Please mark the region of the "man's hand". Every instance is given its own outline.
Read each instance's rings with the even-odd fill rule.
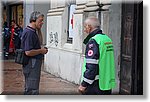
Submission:
[[[86,88],[87,87],[83,87],[81,84],[78,88],[78,90],[80,93],[84,93]]]
[[[42,54],[46,54],[48,51],[48,49],[46,48],[41,48],[41,52]]]

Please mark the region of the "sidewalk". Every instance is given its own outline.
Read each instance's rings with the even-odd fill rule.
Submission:
[[[23,94],[24,86],[24,79],[22,71],[22,66],[18,64],[14,63],[14,60],[6,60],[4,61],[3,70],[3,74],[4,78],[3,76],[4,84],[4,90],[2,94],[9,95],[21,95]],[[43,94],[50,95],[48,94],[53,95],[51,94],[56,95],[71,95],[69,94],[74,95],[79,94],[77,88],[78,90],[78,85],[71,83],[60,78],[54,76],[50,74],[45,72],[42,70],[41,74],[40,89],[40,94],[45,95]]]

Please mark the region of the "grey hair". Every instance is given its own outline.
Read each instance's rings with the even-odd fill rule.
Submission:
[[[44,14],[39,13],[41,12],[35,11],[31,13],[30,18],[30,24],[32,22],[36,22],[37,18],[41,16],[44,17]]]
[[[88,25],[90,25],[94,28],[99,28],[100,27],[100,23],[98,19],[99,18],[97,18],[93,16],[89,17],[85,20],[85,22],[84,23]]]

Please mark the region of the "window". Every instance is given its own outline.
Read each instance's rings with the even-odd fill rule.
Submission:
[[[67,35],[68,33],[67,38],[67,43],[72,43],[73,38],[74,34],[74,14],[76,6],[75,4],[71,4],[70,6],[69,4],[68,11],[68,17],[69,15],[68,19],[69,17],[68,22],[68,28]]]

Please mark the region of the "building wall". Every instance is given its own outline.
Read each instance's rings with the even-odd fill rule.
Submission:
[[[121,40],[120,42],[121,38],[121,12],[122,14],[121,4],[117,3],[112,3],[109,9],[110,9],[109,18],[109,30],[108,30],[110,38],[112,38],[114,47],[115,62],[116,68],[116,75],[117,83],[117,87],[114,91],[113,89],[114,93],[118,93],[119,91],[119,87],[120,81],[119,81],[120,65],[120,58],[121,44]]]
[[[47,46],[49,50],[48,54],[46,54],[44,62],[45,68],[46,71],[54,75],[62,78],[75,83],[78,84],[80,83],[82,66],[83,62],[84,56],[85,45],[82,44],[83,40],[87,35],[84,34],[83,29],[83,23],[85,19],[89,16],[94,16],[98,17],[101,23],[101,28],[105,34],[106,34],[111,37],[114,43],[115,53],[116,71],[117,85],[118,85],[116,89],[112,91],[116,92],[115,93],[119,92],[119,86],[118,71],[120,70],[119,64],[118,66],[120,51],[120,46],[121,26],[121,6],[120,4],[116,4],[112,3],[110,6],[111,1],[100,0],[100,3],[104,5],[101,12],[97,11],[96,11],[99,7],[96,2],[96,0],[76,0],[76,4],[77,4],[76,10],[74,14],[74,31],[73,42],[72,44],[68,43],[67,42],[67,31],[66,33],[67,27],[67,21],[68,17],[67,16],[67,12],[68,12],[66,7],[67,1],[59,2],[51,0],[51,8],[48,13],[47,16],[47,37],[46,46]]]
[[[25,28],[28,24],[29,26],[29,21],[30,15],[34,10],[34,1],[32,0],[29,2],[26,0],[24,0],[23,4],[24,8],[24,26]]]
[[[80,15],[78,16],[80,21],[76,22],[78,23],[76,24],[80,26],[76,26],[74,27],[77,29],[78,33],[76,33],[77,35],[72,39],[75,39],[72,44],[67,43],[67,25],[66,21],[67,15],[66,8],[62,7],[53,12],[54,11],[49,11],[52,12],[48,14],[47,21],[47,45],[46,45],[49,49],[49,51],[47,55],[46,53],[45,60],[45,70],[57,76],[70,81],[76,83],[76,84],[80,82],[81,71],[82,63],[82,45],[81,40],[82,28],[80,25],[82,24],[82,19],[79,17],[83,15]],[[49,16],[50,15],[52,16]]]

